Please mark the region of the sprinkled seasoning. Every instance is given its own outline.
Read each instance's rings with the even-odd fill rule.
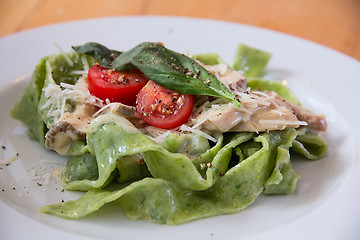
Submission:
[[[141,157],[140,157],[138,161],[138,162],[140,165],[144,165],[145,163],[144,159]]]

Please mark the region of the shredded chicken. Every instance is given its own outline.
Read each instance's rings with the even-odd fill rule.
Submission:
[[[191,125],[203,130],[227,132],[227,131],[242,132],[259,132],[284,129],[288,127],[293,127],[297,128],[301,125],[307,125],[307,123],[298,119],[290,108],[278,104],[275,99],[269,99],[269,96],[259,96],[249,92],[243,93],[243,95],[247,96],[240,99],[244,99],[244,103],[240,108],[230,103],[216,104],[213,102],[205,102],[198,112],[195,112],[192,116]]]
[[[206,98],[197,102],[196,109],[191,117],[190,126],[205,131],[218,131],[225,132],[229,131],[242,132],[259,132],[275,130],[282,130],[289,127],[297,128],[300,126],[307,126],[314,129],[322,131],[326,130],[326,121],[325,116],[313,113],[305,108],[301,106],[292,103],[284,99],[274,92],[266,92],[252,91],[246,88],[246,79],[242,76],[242,72],[235,71],[224,65],[216,65],[212,66],[204,65],[204,67],[211,72],[236,95],[237,99],[242,103],[242,107],[237,107],[223,100],[213,100]]]
[[[217,65],[202,65],[210,72],[221,82],[231,90],[236,92],[237,91],[241,91],[246,89],[246,79],[241,71],[236,71],[230,68],[228,65],[224,64],[221,64]]]
[[[282,103],[285,106],[292,110],[296,116],[300,121],[304,121],[307,122],[309,128],[316,129],[314,130],[325,131],[327,128],[327,124],[325,115],[314,113],[303,107],[295,104],[286,100],[274,92],[265,92],[270,96],[271,96],[277,100],[277,101]]]

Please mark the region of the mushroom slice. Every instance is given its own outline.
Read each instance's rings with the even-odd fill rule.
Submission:
[[[119,115],[125,118],[131,122],[135,127],[139,128],[143,128],[145,127],[145,123],[141,117],[137,112],[136,108],[135,107],[120,103],[121,102],[112,102],[114,103],[110,103],[99,110],[93,115],[96,117],[102,114],[111,113]]]
[[[88,104],[77,104],[74,112],[68,112],[64,113],[57,123],[56,123],[50,128],[45,137],[45,148],[54,150],[61,155],[65,155],[68,151],[71,145],[72,141],[79,140],[86,140],[86,131],[89,124],[94,117],[95,109],[92,105]]]

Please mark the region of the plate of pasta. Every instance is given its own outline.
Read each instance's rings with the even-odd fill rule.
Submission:
[[[171,235],[177,239],[248,239],[275,238],[279,232],[293,238],[320,236],[355,238],[359,233],[355,225],[360,195],[354,184],[359,178],[357,126],[357,114],[350,103],[358,86],[359,62],[334,51],[310,42],[283,34],[249,26],[225,22],[198,19],[165,17],[119,17],[87,20],[53,25],[18,33],[0,39],[1,62],[4,67],[1,92],[1,176],[0,208],[4,213],[1,218],[7,219],[2,236],[9,238],[23,238],[25,233],[10,231],[12,225],[21,223],[21,228],[27,229],[26,235],[73,239],[161,239]],[[334,227],[324,234],[318,222]],[[131,32],[131,38],[121,38],[122,32]],[[94,35],[93,29],[100,29],[103,33]],[[326,217],[330,210],[332,218]],[[122,31],[114,31],[114,26]]]

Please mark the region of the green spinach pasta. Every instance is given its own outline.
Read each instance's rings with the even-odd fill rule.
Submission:
[[[86,192],[78,200],[58,203],[40,208],[40,212],[71,219],[78,219],[99,210],[104,204],[112,203],[120,206],[130,219],[146,219],[154,223],[176,225],[203,218],[222,214],[237,213],[253,203],[260,194],[292,194],[300,176],[292,166],[291,157],[296,154],[310,160],[321,159],[327,152],[327,143],[318,133],[327,129],[325,116],[310,111],[304,107],[290,89],[278,81],[262,79],[271,55],[264,51],[240,44],[236,52],[233,66],[224,62],[217,53],[188,56],[173,51],[158,43],[144,42],[127,51],[111,50],[97,43],[90,43],[74,47],[72,52],[57,54],[45,57],[40,60],[22,97],[11,111],[11,116],[27,125],[29,137],[38,141],[48,149],[69,158],[61,176],[61,183],[66,190]]]

